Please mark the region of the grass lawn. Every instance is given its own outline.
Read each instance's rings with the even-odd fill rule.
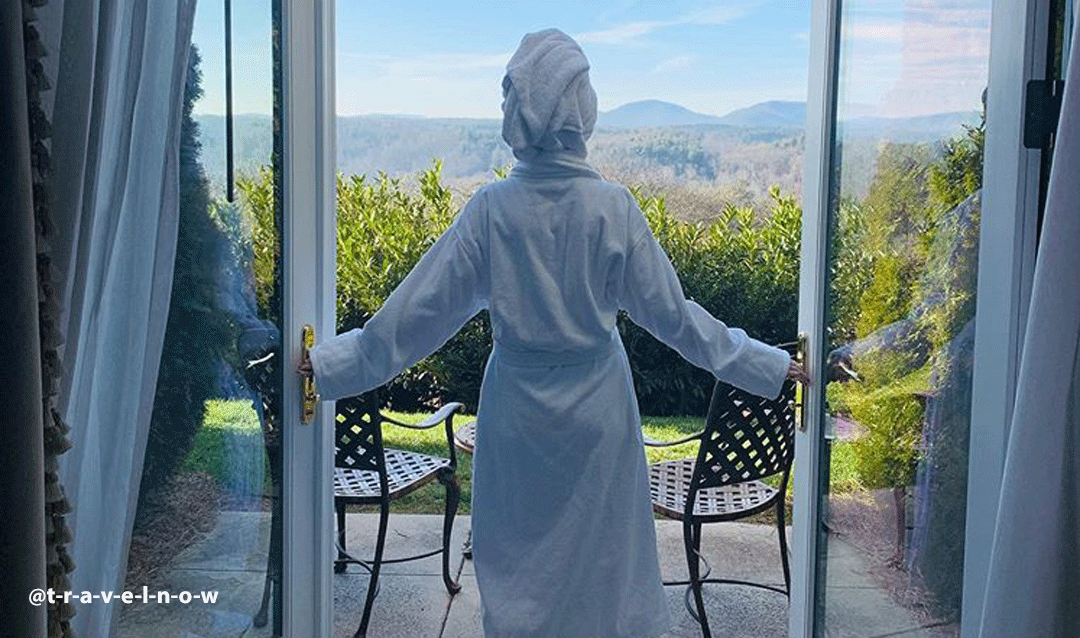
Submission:
[[[256,415],[247,401],[207,401],[207,412],[203,426],[196,435],[193,447],[182,465],[182,471],[205,471],[215,477],[224,488],[244,481],[244,477],[231,476],[229,459],[236,449],[261,445],[261,434]],[[385,446],[435,455],[447,456],[445,432],[442,426],[420,431],[386,425],[383,431]],[[649,438],[657,440],[675,440],[698,431],[704,425],[701,417],[646,417],[642,418],[643,433]],[[430,484],[392,503],[391,512],[441,514],[444,506],[442,485],[433,480]],[[848,441],[834,441],[831,462],[833,492],[851,491],[858,488],[854,455]],[[461,489],[461,501],[458,514],[468,514],[471,510],[471,456],[458,452],[458,478]],[[648,462],[696,456],[697,442],[691,442],[668,448],[645,448]],[[416,423],[429,415],[388,412],[387,416],[409,423]],[[454,419],[455,427],[476,417],[459,414]],[[268,487],[269,476],[266,471],[265,478]]]

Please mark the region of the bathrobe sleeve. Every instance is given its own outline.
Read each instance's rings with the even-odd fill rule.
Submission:
[[[686,299],[676,273],[668,257],[653,235],[644,216],[631,197],[630,209],[630,248],[626,255],[620,306],[625,309],[632,320],[693,364],[711,372],[716,378],[754,394],[768,398],[778,398],[790,364],[790,356],[784,351],[751,338],[741,329],[729,328],[694,301]]]
[[[484,255],[485,210],[481,191],[469,201],[450,227],[440,236],[362,329],[358,328],[338,335],[315,346],[310,352],[317,390],[323,400],[354,396],[383,385],[402,371],[438,349],[487,303],[488,287]]]

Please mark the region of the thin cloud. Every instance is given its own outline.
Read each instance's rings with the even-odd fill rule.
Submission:
[[[976,108],[987,77],[989,49],[989,11],[972,8],[970,0],[960,0],[938,10],[920,3],[905,7],[904,15],[862,15],[851,21],[843,33],[850,53],[844,59],[846,84],[861,96],[860,100],[874,102],[883,116],[915,115]]]
[[[691,55],[677,55],[663,60],[656,64],[652,70],[653,74],[661,75],[689,70],[697,60],[699,56]]]
[[[721,7],[688,13],[672,20],[660,21],[641,21],[624,23],[606,29],[579,33],[573,36],[580,44],[620,45],[634,42],[642,37],[663,29],[680,26],[715,26],[729,23],[748,14],[756,5],[749,6]]]
[[[982,25],[959,25],[923,20],[895,20],[897,21],[857,22],[849,26],[844,35],[860,41],[901,44],[918,48],[937,48],[947,51],[958,46],[977,44],[985,50],[989,37],[988,22]]]
[[[752,5],[748,6],[731,6],[719,7],[690,13],[679,22],[683,24],[704,25],[720,25],[728,23],[743,17],[759,5]]]
[[[626,44],[648,34],[663,28],[676,25],[674,21],[647,21],[641,22],[624,23],[608,29],[581,33],[572,36],[581,44],[592,44],[613,45]]]

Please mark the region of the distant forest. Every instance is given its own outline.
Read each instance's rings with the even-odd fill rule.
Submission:
[[[804,137],[801,120],[806,110],[800,103],[766,103],[719,118],[692,113],[667,102],[630,104],[603,115],[590,143],[589,159],[607,178],[631,185],[643,185],[666,198],[680,217],[691,219],[712,217],[723,202],[741,205],[768,205],[770,188],[777,185],[782,192],[801,197]],[[376,174],[382,172],[408,180],[441,159],[443,180],[463,198],[494,177],[495,171],[513,165],[513,157],[502,140],[499,120],[451,119],[371,115],[338,118],[337,131],[338,170],[345,174]],[[978,121],[976,113],[952,113],[935,116],[897,120],[863,118],[845,123],[843,191],[861,198],[866,195],[882,142],[936,142],[956,134],[962,124]],[[234,120],[235,165],[238,173],[249,175],[270,162],[271,119],[264,115],[238,115]],[[220,194],[224,180],[224,119],[219,115],[198,116],[204,166],[213,189]]]

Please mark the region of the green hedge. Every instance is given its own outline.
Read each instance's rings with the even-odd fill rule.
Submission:
[[[770,343],[793,342],[796,331],[801,211],[793,197],[781,195],[775,187],[771,192],[771,208],[767,215],[757,215],[751,207],[721,206],[710,223],[680,221],[673,211],[668,210],[664,199],[646,194],[639,189],[632,189],[658,241],[670,257],[687,296],[730,326],[745,329],[751,336]],[[620,313],[618,325],[628,352],[639,402],[644,413],[652,415],[704,414],[714,380],[710,373],[692,365]]]
[[[681,222],[661,198],[632,189],[655,234],[671,258],[687,295],[729,325],[743,328],[754,337],[773,343],[794,340],[801,212],[794,198],[772,189],[770,207],[763,215],[750,208],[718,204],[717,214],[710,223]],[[456,216],[452,192],[441,182],[439,162],[416,176],[415,187],[385,176],[338,176],[337,228],[338,332],[363,325]],[[446,400],[463,401],[471,410],[476,408],[483,368],[492,345],[488,314],[483,310],[435,354],[397,377],[390,385],[389,401],[392,408],[409,412]],[[712,376],[693,366],[621,315],[617,323],[628,350],[640,404],[645,412],[653,415],[700,414],[706,410]],[[266,171],[237,180],[243,203],[256,227],[269,222],[271,172]],[[269,297],[269,269],[255,265],[261,299]]]

